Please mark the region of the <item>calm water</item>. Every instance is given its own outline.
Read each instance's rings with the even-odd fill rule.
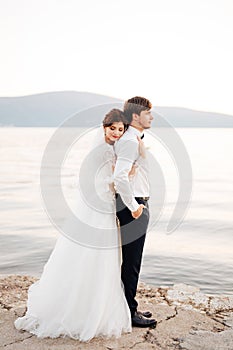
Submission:
[[[233,129],[176,129],[189,153],[193,171],[193,192],[189,209],[184,220],[177,230],[171,234],[166,234],[166,226],[177,199],[177,178],[176,171],[165,149],[158,143],[156,147],[156,153],[166,180],[166,200],[162,214],[157,223],[149,233],[147,238],[141,275],[141,280],[154,285],[171,285],[175,283],[185,283],[198,286],[205,292],[215,294],[233,294],[233,279],[232,275],[233,261],[233,167],[232,162],[233,140]],[[0,242],[1,246],[0,257],[0,274],[30,274],[39,276],[53,248],[58,234],[45,213],[40,194],[40,164],[45,147],[55,128],[0,128]],[[68,199],[76,185],[76,172],[80,159],[77,152],[73,151],[67,159],[65,169],[63,173],[63,189]],[[79,151],[81,155],[85,150],[85,143]],[[152,203],[151,212],[156,210]]]

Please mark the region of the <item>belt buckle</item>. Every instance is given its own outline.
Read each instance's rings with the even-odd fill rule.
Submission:
[[[149,197],[138,197],[140,200],[147,201],[149,200]]]

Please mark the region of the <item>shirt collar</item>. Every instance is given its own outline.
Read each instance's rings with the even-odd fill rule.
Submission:
[[[140,137],[143,135],[143,132],[141,132],[137,129],[135,127],[129,126],[128,129],[129,131]]]

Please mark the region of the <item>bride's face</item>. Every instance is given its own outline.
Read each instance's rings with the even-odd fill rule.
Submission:
[[[111,143],[115,142],[116,141],[123,135],[124,131],[124,126],[123,122],[115,122],[111,124],[111,125],[104,128],[105,130],[105,136],[106,142]]]

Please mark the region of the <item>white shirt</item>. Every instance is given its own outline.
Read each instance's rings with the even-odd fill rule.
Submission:
[[[135,211],[139,208],[139,204],[135,199],[135,197],[145,197],[149,196],[149,173],[147,158],[143,158],[139,153],[139,142],[137,136],[141,137],[143,133],[131,126],[129,127],[120,139],[115,143],[114,148],[116,156],[117,157],[113,176],[113,180],[116,188],[116,192],[119,193],[124,203],[129,209],[131,211]],[[132,166],[136,161],[137,167],[136,172],[134,176],[129,177],[128,175],[132,167]]]

